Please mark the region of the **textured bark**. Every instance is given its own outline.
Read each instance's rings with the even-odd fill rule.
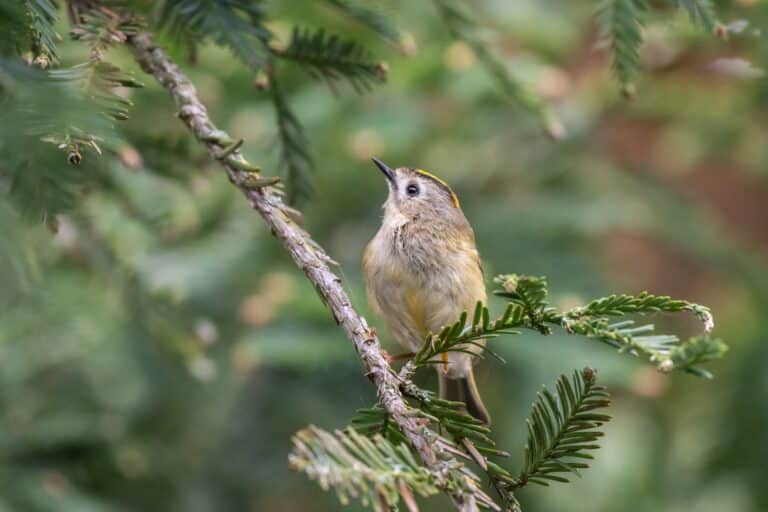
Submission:
[[[453,459],[452,455],[443,451],[440,444],[435,442],[435,437],[413,413],[406,403],[400,390],[401,381],[390,367],[374,330],[369,327],[366,320],[354,308],[338,277],[329,267],[331,260],[320,246],[293,219],[292,210],[284,204],[280,192],[271,186],[252,189],[253,174],[242,170],[249,165],[237,149],[232,151],[231,138],[213,124],[204,105],[200,102],[194,85],[165,52],[154,43],[152,35],[145,32],[131,37],[128,42],[132,48],[136,59],[144,71],[152,75],[171,94],[176,106],[178,116],[213,157],[219,160],[230,181],[240,189],[250,204],[261,216],[275,237],[279,239],[298,267],[303,270],[331,311],[335,319],[354,346],[366,374],[376,387],[379,402],[390,414],[426,466],[440,479],[445,480],[446,469]],[[458,510],[477,511],[477,496],[485,502],[483,492],[469,484],[467,488],[451,492],[451,497]],[[221,157],[226,148],[226,158]]]

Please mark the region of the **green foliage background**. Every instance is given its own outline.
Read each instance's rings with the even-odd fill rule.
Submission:
[[[749,1],[717,2],[722,20],[748,19],[750,26],[725,43],[692,26],[683,12],[648,13],[634,101],[623,100],[604,52],[594,50],[597,35],[591,2],[522,0],[481,2],[481,17],[497,30],[491,41],[515,76],[538,92],[567,127],[565,140],[550,142],[534,117],[506,101],[468,44],[456,44],[431,3],[387,2],[394,23],[413,36],[418,51],[406,58],[387,40],[313,2],[272,2],[270,29],[287,43],[292,22],[333,28],[361,42],[389,64],[388,83],[360,96],[342,83],[337,95],[299,70],[287,70],[280,82],[310,141],[315,165],[313,195],[302,203],[307,228],[338,262],[355,304],[367,313],[359,263],[364,245],[377,229],[386,187],[368,159],[375,154],[391,165],[415,165],[439,174],[453,185],[474,228],[488,277],[503,271],[548,276],[555,304],[567,307],[605,293],[651,291],[711,305],[717,321],[716,335],[727,336],[732,352],[715,366],[716,380],[703,382],[686,375],[665,376],[606,347],[570,338],[529,334],[493,342],[508,364],[484,361],[477,375],[501,447],[523,447],[524,419],[538,389],[569,369],[592,365],[614,396],[613,417],[593,469],[570,485],[522,490],[519,497],[527,510],[759,511],[768,509],[765,462],[768,458],[768,349],[764,337],[768,307],[768,145],[768,82],[711,65],[719,57],[744,57],[760,68],[768,64],[765,38],[756,33],[768,23],[768,3]],[[371,405],[374,396],[351,348],[307,282],[235,190],[178,121],[167,93],[136,67],[126,49],[116,49],[108,57],[147,86],[123,91],[136,105],[103,156],[85,151],[80,167],[69,167],[65,154],[49,144],[11,146],[13,155],[34,155],[33,164],[72,178],[73,208],[58,218],[56,235],[35,219],[24,220],[3,200],[0,213],[0,511],[244,510],[335,511],[337,501],[286,466],[291,434],[311,421],[328,430],[346,425],[356,408]],[[278,169],[277,131],[270,96],[252,85],[254,75],[225,49],[199,44],[194,66],[173,38],[161,40],[190,75],[215,120],[233,136],[245,138],[245,154],[270,174]],[[87,60],[87,49],[67,39],[58,49],[63,64]],[[67,95],[50,95],[51,113],[67,108]],[[425,503],[426,510],[443,510],[445,497]],[[0,126],[4,141],[13,141],[13,125]],[[698,333],[693,319],[674,328]]]

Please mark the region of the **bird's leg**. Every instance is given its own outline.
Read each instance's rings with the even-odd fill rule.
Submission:
[[[390,355],[386,350],[382,349],[383,355],[389,365],[393,362],[409,359],[415,356],[415,352],[408,352],[394,355]]]
[[[390,356],[390,357],[392,361],[397,361],[409,359],[415,356],[415,352],[405,352],[407,353],[396,354],[398,355]]]

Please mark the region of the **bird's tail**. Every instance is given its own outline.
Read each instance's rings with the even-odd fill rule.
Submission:
[[[491,424],[489,413],[484,405],[477,389],[472,369],[470,368],[466,376],[459,378],[450,378],[442,374],[438,373],[439,388],[439,397],[448,400],[465,402],[468,413],[482,422],[487,425]]]

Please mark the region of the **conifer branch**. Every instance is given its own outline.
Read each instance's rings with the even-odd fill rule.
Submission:
[[[532,90],[515,78],[509,71],[506,66],[489,48],[486,42],[479,36],[477,23],[466,4],[453,0],[435,0],[435,4],[452,36],[458,40],[463,41],[471,47],[484,67],[496,82],[504,97],[513,104],[530,114],[541,122],[549,136],[555,139],[561,138],[565,135],[563,126],[553,113]]]
[[[470,440],[478,451],[486,454],[501,455],[505,457],[506,453],[496,448],[495,442],[489,437],[491,431],[489,427],[467,413],[465,409],[465,404],[440,398],[433,392],[416,387],[409,379],[403,379],[401,371],[401,390],[405,396],[411,400],[421,416],[426,420],[434,422],[434,429],[451,435],[454,440],[460,442],[464,439]],[[379,434],[395,442],[399,442],[403,436],[390,421],[387,411],[377,405],[370,408],[360,409],[356,411],[357,416],[352,419],[352,424],[357,431],[370,435]]]
[[[510,485],[517,481],[511,473],[490,459],[490,456],[509,457],[508,453],[497,448],[490,436],[491,429],[466,412],[465,403],[441,399],[433,392],[419,388],[411,380],[417,368],[412,359],[405,364],[399,373],[402,394],[413,404],[418,415],[434,429],[442,433],[450,438],[441,436],[435,440],[459,457],[475,462],[486,474],[502,501],[503,511],[508,512],[520,512],[520,506]],[[381,435],[395,442],[403,436],[390,420],[388,412],[377,405],[370,408],[356,410],[357,416],[352,419],[352,424],[358,431],[367,435]],[[488,498],[488,507],[496,509],[491,503]]]
[[[32,48],[36,61],[41,68],[45,68],[58,62],[58,55],[56,47],[60,37],[55,28],[55,24],[58,18],[56,5],[50,0],[27,0],[26,3],[31,20],[33,41]]]
[[[601,44],[611,50],[612,68],[621,88],[622,95],[631,99],[635,94],[633,82],[638,72],[640,63],[639,50],[643,42],[642,30],[647,12],[653,4],[645,0],[600,0],[596,9],[596,17],[600,30]],[[724,36],[728,31],[719,23],[715,9],[710,0],[672,0],[674,7],[683,9],[687,12],[692,23],[709,32]]]
[[[381,13],[364,5],[370,2],[360,2],[353,0],[324,0],[329,4],[351,18],[368,27],[385,39],[393,43],[397,43],[400,39],[400,31]]]
[[[262,69],[268,62],[268,44],[272,37],[271,32],[264,26],[265,10],[261,2],[245,0],[162,0],[157,7],[157,23],[167,30],[172,36],[193,48],[203,39],[210,38],[220,45],[228,48],[235,56],[252,69]]]
[[[332,260],[325,252],[292,218],[290,209],[285,206],[275,187],[265,186],[255,190],[242,186],[249,173],[241,168],[247,163],[238,150],[234,151],[227,161],[220,161],[230,181],[238,187],[251,205],[261,216],[273,234],[279,239],[298,267],[303,270],[331,311],[335,319],[355,347],[365,372],[376,387],[379,402],[408,441],[408,445],[419,455],[427,469],[438,475],[455,459],[438,445],[433,447],[432,434],[416,416],[405,401],[400,390],[400,382],[388,364],[374,330],[369,327],[367,321],[354,308],[338,277],[328,266]],[[171,95],[178,111],[178,116],[213,157],[235,141],[213,124],[204,105],[200,102],[195,87],[181,70],[154,41],[150,33],[140,33],[128,39],[141,68],[153,76]],[[458,488],[448,490],[455,507],[463,511],[476,511],[482,492],[465,482]],[[447,490],[446,481],[438,481],[437,485]],[[232,165],[233,160],[239,162],[241,166]],[[251,166],[255,172],[258,168]]]
[[[350,40],[341,40],[338,36],[326,34],[325,30],[321,28],[313,32],[309,29],[302,30],[298,27],[294,27],[290,41],[287,47],[281,50],[275,50],[276,55],[281,58],[303,64],[302,68],[306,70],[311,76],[324,80],[332,87],[337,82],[343,79],[347,80],[356,92],[360,93],[370,90],[375,84],[384,82],[386,78],[386,66],[382,63],[373,60],[368,52],[359,44]]]
[[[465,404],[438,398],[435,393],[418,388],[410,380],[402,378],[403,372],[401,371],[401,391],[413,406],[413,414],[431,429],[434,446],[439,447],[439,451],[450,454],[459,461],[478,463],[483,471],[490,474],[488,455],[507,457],[507,453],[495,448],[495,442],[489,438],[490,429],[465,411]],[[404,443],[404,436],[387,411],[378,404],[372,407],[358,410],[351,422],[355,431],[370,437],[381,437],[393,443]],[[465,465],[454,466],[449,467],[460,470],[465,479],[469,479],[479,505],[484,508],[500,511],[499,506],[476,485],[481,479]]]
[[[24,67],[9,61],[0,61],[0,79],[3,83],[2,97],[11,99],[2,112],[3,134],[11,144],[0,148],[6,165],[0,175],[10,176],[10,196],[25,216],[53,222],[55,214],[70,208],[74,202],[76,186],[83,183],[88,175],[73,168],[81,163],[87,149],[100,155],[104,149],[117,146],[119,138],[112,121],[127,119],[131,100],[115,93],[117,87],[141,87],[140,83],[112,64],[103,61],[104,53],[110,45],[123,43],[128,35],[139,27],[129,18],[124,18],[109,10],[98,8],[86,9],[82,7],[77,14],[82,23],[73,29],[73,35],[91,48],[88,61],[71,67],[39,71],[33,68],[47,68],[53,61],[53,50],[32,49],[36,56],[33,67]],[[38,22],[36,31],[42,34],[45,20],[50,44],[56,39],[52,24],[57,13],[48,9],[52,5],[45,1],[19,3],[37,13],[31,17]],[[53,144],[67,156],[56,162],[50,157],[38,154],[32,146],[40,141]],[[31,151],[36,154],[37,165],[29,165]],[[52,159],[43,164],[40,159]]]
[[[631,98],[634,94],[634,87],[633,82],[639,67],[639,48],[643,40],[641,31],[644,20],[644,15],[647,10],[646,0],[601,0],[597,8],[597,19],[604,44],[611,49],[612,68],[620,85],[622,94]]]
[[[287,185],[287,199],[289,204],[296,204],[298,200],[311,196],[312,188],[311,174],[313,163],[308,141],[304,133],[302,125],[290,106],[275,73],[269,73],[270,81],[270,91],[275,113],[280,145],[280,164],[284,171]]]
[[[74,66],[70,68],[58,69],[50,71],[50,75],[53,80],[68,83],[81,90],[83,95],[92,99],[95,105],[102,111],[105,116],[114,120],[127,120],[129,113],[128,109],[133,105],[130,100],[115,93],[114,89],[118,87],[141,88],[143,84],[134,79],[131,75],[121,70],[116,66],[110,63],[101,61],[93,61]]]
[[[51,222],[55,215],[72,207],[75,203],[78,188],[87,180],[89,174],[75,164],[79,163],[85,146],[99,153],[103,139],[95,135],[109,133],[111,124],[101,109],[97,108],[74,83],[52,80],[48,71],[0,59],[0,94],[4,107],[0,112],[0,159],[4,162],[0,169],[0,180],[8,185],[7,197],[25,218]],[[40,141],[54,144],[65,153],[65,158],[53,151],[40,150]]]
[[[77,14],[78,23],[70,32],[73,38],[80,41],[90,48],[89,61],[66,68],[49,70],[48,75],[53,86],[72,89],[72,93],[90,102],[91,106],[110,121],[122,121],[129,118],[129,110],[133,105],[129,99],[116,93],[115,89],[119,87],[140,88],[142,84],[113,64],[104,61],[106,51],[115,44],[123,44],[129,35],[136,34],[141,27],[134,17],[123,15],[106,8],[93,7],[78,9]],[[113,133],[111,122],[105,131],[87,131],[81,123],[72,122],[58,129],[51,126],[49,112],[43,112],[40,117],[44,120],[38,124],[34,131],[39,132],[43,141],[55,144],[66,152],[69,163],[75,165],[79,164],[82,158],[82,149],[87,148],[102,154],[100,144],[108,142]]]
[[[122,15],[107,9],[91,9],[78,13],[78,23],[70,31],[71,37],[87,45],[91,50],[90,60],[96,62],[102,61],[107,50],[114,45],[124,43],[129,35],[136,34],[142,27],[135,17]]]
[[[363,505],[371,505],[378,511],[384,512],[396,508],[401,498],[410,511],[415,509],[414,493],[424,498],[439,493],[442,487],[437,483],[446,476],[435,475],[418,462],[404,443],[393,443],[379,434],[367,437],[350,428],[332,434],[314,426],[310,426],[294,434],[292,452],[289,457],[289,463],[292,469],[306,473],[310,479],[316,480],[324,490],[334,489],[342,505],[348,505],[351,498],[359,498]],[[447,470],[448,479],[454,485],[465,476],[460,467]]]
[[[589,367],[575,372],[570,379],[563,374],[557,382],[554,394],[545,388],[539,395],[528,421],[528,438],[525,450],[523,467],[518,474],[514,474],[489,457],[509,457],[508,453],[498,449],[490,436],[490,429],[466,413],[463,403],[453,402],[436,397],[434,393],[417,388],[408,380],[403,380],[402,392],[412,401],[422,417],[438,430],[447,434],[455,447],[463,451],[463,456],[476,462],[486,474],[498,493],[507,510],[520,510],[514,492],[531,482],[547,486],[550,481],[568,482],[567,473],[580,476],[579,471],[590,467],[584,461],[594,458],[587,452],[600,448],[595,443],[603,434],[598,428],[610,420],[609,416],[595,411],[610,406],[609,396],[605,388],[596,385],[596,372]],[[358,410],[352,423],[359,432],[371,436],[380,436],[397,443],[401,435],[389,421],[389,415],[381,407]],[[401,372],[401,378],[409,377],[415,368],[408,363]]]
[[[710,0],[677,0],[678,6],[686,10],[692,23],[710,32],[714,32],[719,23],[714,6]]]
[[[322,28],[314,32],[294,27],[290,42],[285,49],[272,49],[275,58],[297,63],[314,78],[324,80],[332,90],[339,81],[346,80],[359,94],[386,80],[386,64],[374,61],[363,47],[353,41],[344,41],[333,35],[327,35]],[[266,75],[276,116],[280,146],[280,163],[285,173],[289,204],[293,204],[310,196],[312,190],[311,173],[313,164],[308,142],[299,119],[293,112],[278,81],[273,62]]]
[[[557,382],[555,395],[545,388],[539,394],[527,423],[528,427],[528,437],[525,450],[525,461],[521,474],[510,483],[510,488],[514,490],[524,486],[529,482],[547,486],[549,481],[568,482],[568,473],[580,476],[579,470],[589,468],[588,464],[582,461],[594,459],[588,452],[600,448],[595,443],[603,434],[599,428],[612,417],[593,411],[610,406],[609,395],[604,387],[595,385],[596,375],[594,369],[586,368],[580,372],[575,370],[571,379],[563,374]]]
[[[614,295],[594,300],[584,306],[561,312],[550,306],[547,300],[548,291],[546,279],[542,277],[511,275],[498,276],[495,281],[503,287],[493,293],[509,300],[503,314],[491,321],[488,307],[478,302],[470,323],[466,312],[462,314],[457,322],[444,328],[437,334],[429,334],[421,350],[411,359],[414,367],[443,363],[440,355],[446,352],[476,353],[473,347],[482,349],[481,356],[486,353],[499,357],[479,341],[505,334],[519,334],[521,329],[534,330],[545,335],[551,334],[553,328],[562,327],[567,333],[580,335],[609,345],[623,352],[643,357],[665,373],[677,369],[710,379],[712,375],[695,365],[722,357],[728,348],[723,341],[709,336],[715,324],[708,307],[682,300],[677,300],[644,292],[638,295]],[[674,335],[653,335],[654,325],[638,325],[632,320],[612,322],[611,318],[632,314],[645,315],[662,312],[673,313],[692,312],[703,323],[705,334],[682,342]]]

